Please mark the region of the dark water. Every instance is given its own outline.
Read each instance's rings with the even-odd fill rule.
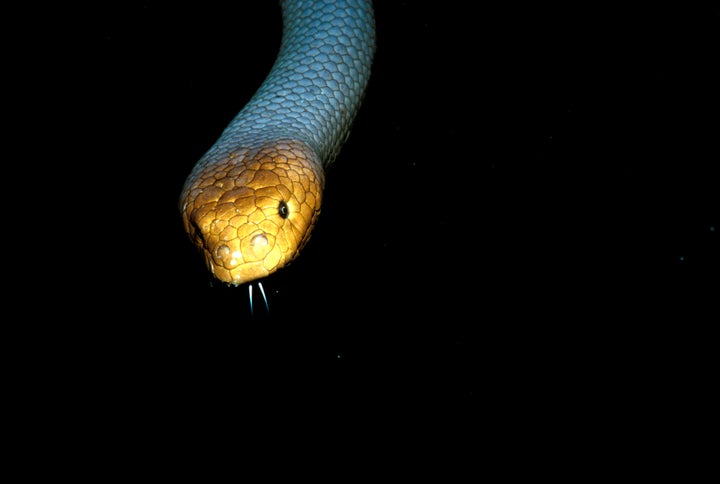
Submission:
[[[48,102],[30,112],[26,130],[34,134],[53,126],[47,148],[37,149],[38,158],[61,157],[74,169],[42,174],[60,194],[49,195],[61,215],[57,229],[37,237],[52,237],[64,258],[54,270],[65,282],[45,295],[67,294],[56,308],[69,322],[35,325],[23,344],[42,349],[70,373],[150,392],[215,398],[252,382],[284,395],[379,396],[431,395],[500,403],[500,394],[537,400],[571,394],[581,399],[657,396],[669,387],[699,400],[714,352],[711,334],[718,322],[717,297],[719,231],[718,137],[717,11],[661,9],[615,13],[542,7],[486,7],[472,14],[464,6],[442,10],[423,2],[377,2],[378,49],[371,82],[352,134],[328,176],[324,209],[311,242],[297,262],[265,281],[271,314],[250,318],[246,290],[211,287],[203,264],[184,234],[176,206],[182,183],[194,164],[265,77],[277,49],[280,31],[279,9],[269,3],[256,7],[199,4],[190,7],[131,2],[82,9],[94,22],[69,21],[29,35],[41,39],[43,57],[57,62],[32,79],[44,86]],[[75,229],[87,236],[78,244]]]

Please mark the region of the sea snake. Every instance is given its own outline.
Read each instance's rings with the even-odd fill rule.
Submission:
[[[204,256],[208,269],[218,280],[231,285],[238,285],[266,277],[291,262],[307,242],[320,211],[326,171],[334,161],[347,136],[365,93],[375,50],[375,22],[371,0],[280,0],[283,30],[280,48],[274,64],[261,86],[192,169],[182,189],[179,206],[184,226],[191,240]]]

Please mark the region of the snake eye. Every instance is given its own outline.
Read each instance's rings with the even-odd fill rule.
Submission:
[[[286,202],[283,200],[280,202],[278,206],[278,211],[280,215],[283,219],[287,218],[289,214],[289,209]]]
[[[193,232],[196,240],[196,243],[198,243],[198,245],[204,245],[205,243],[204,237],[202,232],[199,226],[194,220],[190,222],[190,223],[193,228]]]

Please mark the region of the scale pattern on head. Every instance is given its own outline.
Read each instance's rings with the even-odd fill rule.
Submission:
[[[281,141],[231,154],[224,163],[213,163],[209,169],[203,170],[191,189],[186,192],[182,212],[186,231],[204,255],[209,269],[221,281],[236,284],[263,277],[290,262],[307,241],[320,210],[324,174],[312,168],[317,165],[307,158],[313,154],[301,142]]]

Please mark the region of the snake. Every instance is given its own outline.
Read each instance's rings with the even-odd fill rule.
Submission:
[[[327,171],[334,162],[348,137],[366,91],[376,47],[375,17],[372,0],[280,0],[282,32],[278,54],[264,81],[193,167],[182,188],[179,207],[185,232],[204,258],[208,270],[219,281],[234,286],[264,278],[291,263],[306,245],[320,213]]]

